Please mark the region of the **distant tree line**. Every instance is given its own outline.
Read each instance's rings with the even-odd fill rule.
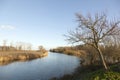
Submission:
[[[8,44],[7,41],[8,40],[3,40],[3,43],[0,47],[0,51],[24,51],[22,50],[27,51],[25,50],[30,51],[32,50],[32,44],[31,43],[19,42],[14,43],[12,42]],[[45,51],[45,48],[42,46],[38,46],[38,50],[36,51]]]

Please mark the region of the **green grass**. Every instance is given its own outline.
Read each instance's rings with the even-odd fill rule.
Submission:
[[[110,70],[108,71],[106,71],[103,69],[102,68],[94,71],[89,72],[88,70],[88,72],[84,72],[84,75],[82,75],[82,80],[120,80],[120,63],[116,64],[110,66]],[[86,71],[87,71],[87,70],[86,69]],[[86,73],[86,74],[85,75],[85,73]]]
[[[72,74],[67,74],[60,78],[54,78],[50,80],[120,80],[120,63],[116,63],[118,64],[114,64],[110,66],[110,70],[109,71],[105,71],[102,67],[103,66],[93,65],[92,65],[84,67],[80,68],[82,67],[77,68],[75,72]]]
[[[102,70],[100,70],[93,72],[89,73],[85,76],[84,77],[82,80],[120,80],[120,73],[119,72],[111,71],[106,71],[106,72]]]
[[[109,72],[96,72],[93,74],[94,75],[90,77],[90,80],[120,80],[120,73],[112,71],[107,71]],[[88,79],[87,78],[87,80],[88,80]]]

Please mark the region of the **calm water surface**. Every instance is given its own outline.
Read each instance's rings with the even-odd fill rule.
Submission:
[[[78,58],[74,56],[69,56],[64,54],[52,53],[48,53],[50,54],[46,57],[40,59],[30,60],[32,61],[20,62],[14,62],[10,64],[2,66],[0,66],[0,80],[47,80],[53,77],[60,77],[64,75],[64,74],[68,74],[74,72],[75,68],[77,68],[79,65],[79,58]]]

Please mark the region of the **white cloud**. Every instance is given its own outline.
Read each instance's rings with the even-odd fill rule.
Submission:
[[[14,30],[15,28],[15,26],[9,25],[0,25],[0,30]]]

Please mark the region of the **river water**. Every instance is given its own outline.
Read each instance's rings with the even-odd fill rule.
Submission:
[[[60,77],[64,75],[65,74],[72,74],[70,73],[74,72],[75,68],[77,68],[79,65],[79,60],[80,62],[79,58],[78,58],[74,56],[70,56],[63,54],[56,53],[52,53],[50,52],[47,57],[42,58],[29,61],[21,62],[14,62],[7,65],[0,66],[0,80],[48,80],[53,77]]]

